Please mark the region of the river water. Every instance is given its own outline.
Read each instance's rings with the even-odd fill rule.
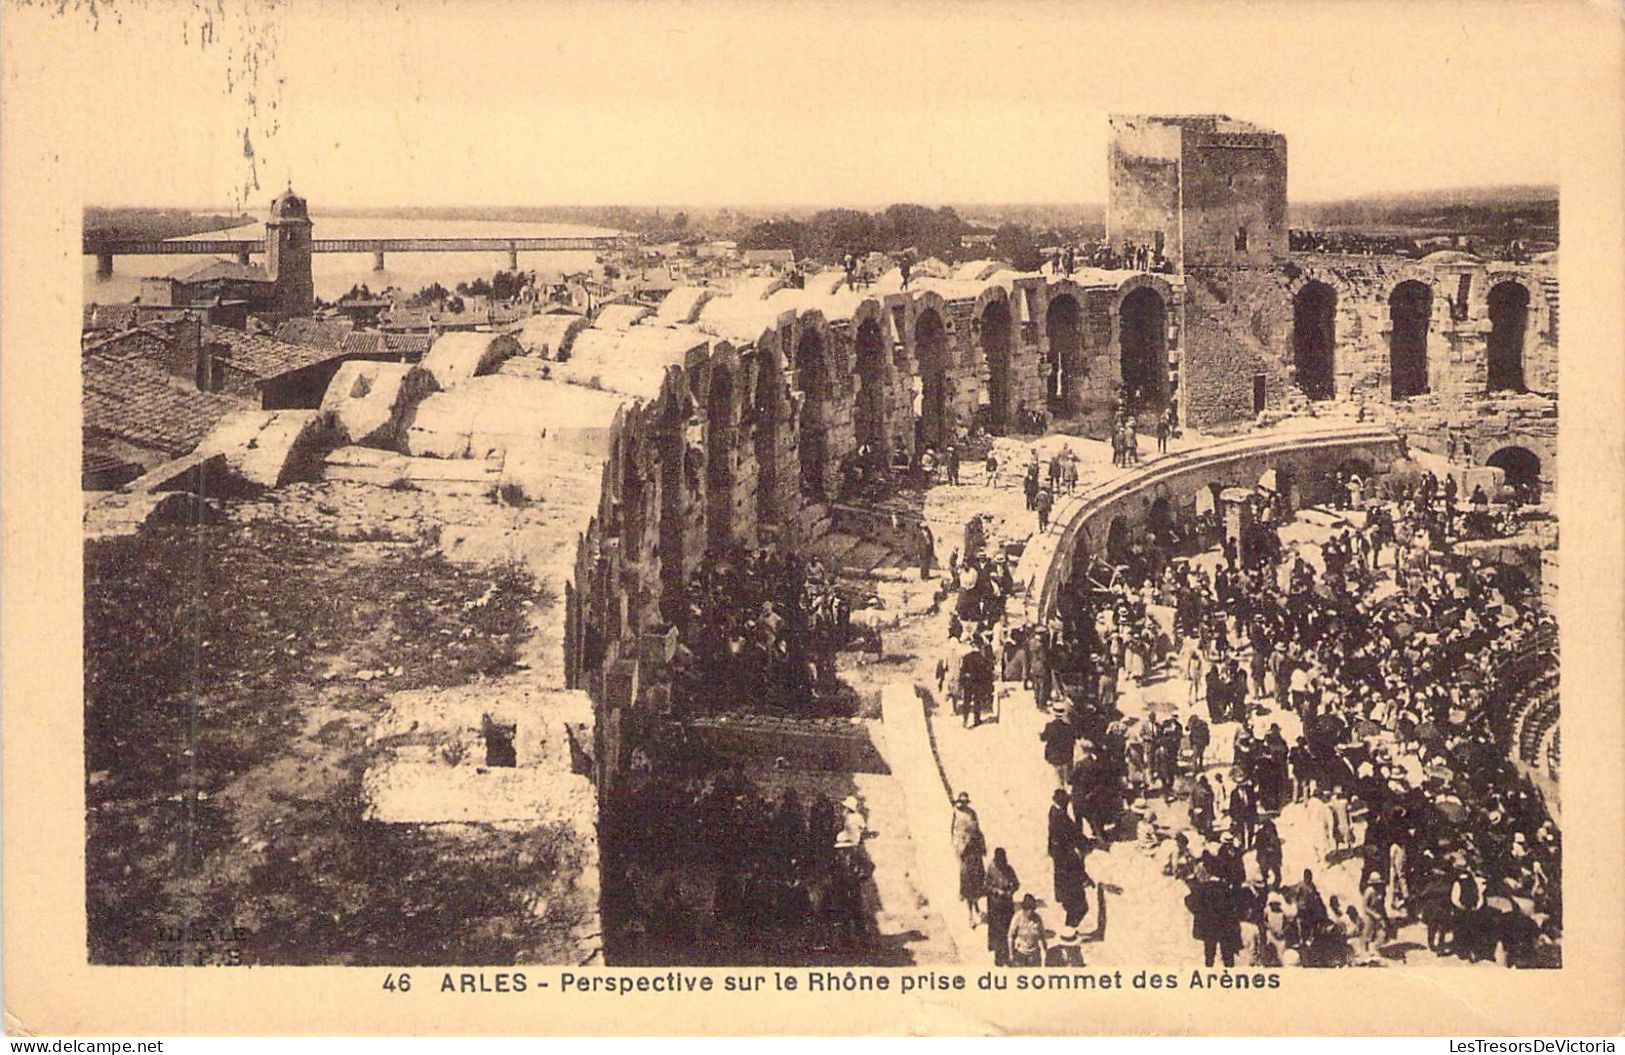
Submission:
[[[318,253],[312,258],[316,297],[333,302],[357,284],[365,284],[375,293],[392,284],[410,293],[437,281],[450,290],[457,283],[491,275],[509,266],[507,253],[387,253],[385,271],[374,272],[372,254]],[[567,224],[469,220],[441,220],[410,217],[326,217],[313,215],[314,238],[378,238],[527,237],[605,235],[617,233],[611,229]],[[208,257],[183,255],[117,256],[111,278],[97,277],[95,257],[83,258],[83,303],[125,303],[138,295],[141,277],[171,275],[199,266]],[[592,252],[520,252],[520,269],[551,273],[590,269],[596,261]],[[193,235],[191,239],[249,239],[264,242],[264,223],[258,222],[227,230]],[[263,264],[263,253],[250,259]]]

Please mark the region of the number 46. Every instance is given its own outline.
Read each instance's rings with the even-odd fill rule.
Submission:
[[[386,974],[382,988],[388,991],[409,992],[411,987],[410,973],[403,972],[398,974]]]

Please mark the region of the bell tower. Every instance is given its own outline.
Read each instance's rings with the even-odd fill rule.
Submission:
[[[309,217],[306,201],[295,194],[290,186],[272,204],[270,217],[266,225],[266,268],[268,276],[275,283],[279,314],[284,317],[309,314],[314,308],[314,290],[312,270],[312,222]]]

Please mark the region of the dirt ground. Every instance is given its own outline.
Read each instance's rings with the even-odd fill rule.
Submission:
[[[223,525],[166,528],[87,544],[85,558],[87,909],[90,960],[106,964],[196,962],[391,964],[566,961],[584,907],[567,895],[582,868],[584,851],[566,826],[392,825],[364,820],[361,774],[391,744],[368,737],[391,692],[485,682],[527,668],[561,605],[559,585],[517,562],[453,563],[442,554],[438,532],[417,531],[422,521],[397,508],[388,531],[356,523],[321,532],[271,516],[237,516]],[[221,945],[220,932],[241,929],[243,941]],[[384,504],[419,500],[385,494]]]

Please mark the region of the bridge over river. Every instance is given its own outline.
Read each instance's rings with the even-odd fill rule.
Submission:
[[[591,235],[583,236],[503,236],[428,238],[402,237],[311,239],[311,253],[373,254],[375,272],[384,270],[386,253],[446,252],[451,253],[508,252],[510,269],[517,269],[519,252],[606,251],[625,245],[631,240],[625,235]],[[252,255],[266,253],[265,239],[103,239],[88,237],[83,239],[83,255],[97,257],[97,274],[103,278],[112,274],[115,255],[197,255],[232,256],[245,265]]]

